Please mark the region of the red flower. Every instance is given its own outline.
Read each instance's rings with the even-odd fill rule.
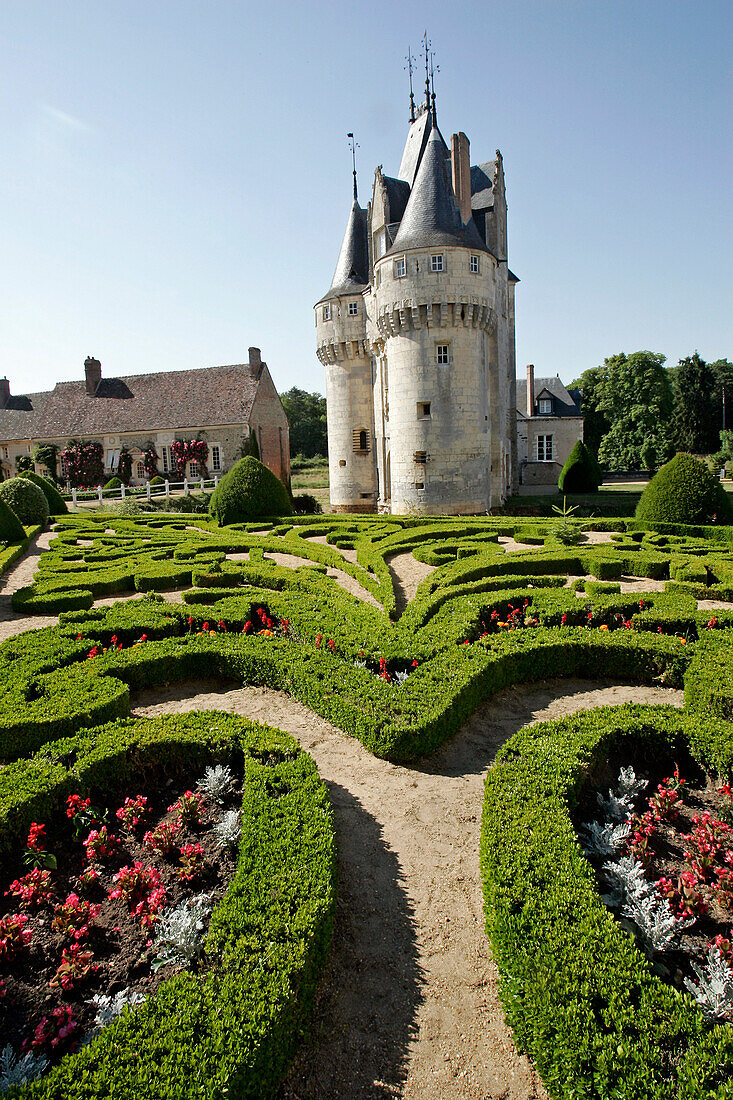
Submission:
[[[35,851],[45,851],[45,825],[33,822],[30,826],[26,847]]]

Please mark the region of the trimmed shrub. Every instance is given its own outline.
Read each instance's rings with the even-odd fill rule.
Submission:
[[[114,476],[105,483],[104,488],[111,490],[120,489],[122,485],[122,482],[118,476]]]
[[[151,486],[154,485],[162,485],[166,482],[164,478],[157,473],[150,481]]]
[[[573,447],[560,474],[558,481],[559,492],[570,493],[596,492],[600,481],[599,475],[600,471],[597,461],[583,442],[579,439]]]
[[[292,515],[292,508],[286,487],[269,469],[251,455],[238,461],[222,479],[211,497],[209,510],[221,527],[263,516]]]
[[[27,478],[18,476],[0,484],[0,496],[10,507],[20,521],[25,526],[38,525],[45,529],[49,518],[49,508],[45,495],[39,487]]]
[[[321,504],[312,494],[303,493],[293,497],[293,509],[296,514],[309,515],[322,514],[323,510]]]
[[[56,486],[51,480],[30,470],[19,474],[20,477],[26,478],[32,482],[40,488],[44,495],[48,504],[49,512],[50,517],[68,513],[68,508],[66,503]]]
[[[19,520],[15,513],[6,502],[1,493],[0,496],[0,541],[9,544],[19,543],[25,540],[26,536],[23,524]]]
[[[733,524],[733,505],[720,483],[703,462],[686,453],[679,453],[659,470],[643,492],[636,509],[635,518],[647,523],[684,524]]]

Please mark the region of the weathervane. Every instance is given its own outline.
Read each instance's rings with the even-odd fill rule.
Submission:
[[[353,178],[353,189],[354,199],[357,200],[357,177],[355,153],[357,147],[359,149],[359,144],[355,141],[354,134],[350,131],[347,136],[352,154]]]
[[[412,124],[415,120],[415,105],[413,89],[413,65],[416,60],[411,53],[411,48],[408,47],[408,54],[405,59],[407,63],[404,67],[409,73],[410,95],[410,120]]]

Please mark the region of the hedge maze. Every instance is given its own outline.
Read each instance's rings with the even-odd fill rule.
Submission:
[[[530,520],[301,517],[220,528],[205,517],[62,515],[32,585],[13,595],[18,612],[59,616],[59,626],[28,631],[0,645],[0,851],[6,858],[40,808],[57,812],[67,793],[113,783],[120,768],[170,768],[184,751],[219,760],[236,751],[249,762],[253,822],[264,813],[274,847],[258,847],[256,827],[232,889],[212,920],[211,952],[221,965],[205,983],[183,974],[155,1002],[127,1015],[96,1041],[22,1092],[29,1096],[146,1095],[172,1053],[198,1067],[196,1089],[166,1095],[194,1096],[269,1095],[293,1043],[328,943],[333,906],[333,842],[325,792],[308,757],[283,735],[222,715],[140,721],[129,719],[131,693],[148,686],[207,676],[283,689],[385,759],[400,763],[424,756],[454,734],[480,703],[509,685],[562,675],[684,687],[684,710],[651,707],[602,711],[522,731],[509,741],[488,776],[482,834],[482,862],[488,931],[501,973],[505,1008],[520,1045],[532,1055],[553,1097],[733,1097],[732,1026],[707,1024],[692,998],[667,986],[602,904],[568,815],[596,763],[623,742],[661,758],[683,752],[713,774],[733,772],[733,609],[699,610],[698,600],[733,601],[733,529],[602,521],[580,524]],[[254,864],[272,859],[309,861],[311,880],[293,901],[297,930],[293,944],[278,931]],[[258,920],[262,934],[283,944],[272,973],[258,974],[253,995],[275,1006],[261,1036],[245,1040],[244,1008],[233,974],[250,987]],[[434,568],[400,616],[389,561],[404,551]],[[276,814],[261,795],[262,745],[271,746],[279,768],[298,772]],[[158,1036],[150,1059],[122,1059],[126,1092],[111,1083],[111,1045],[147,1043]],[[245,1057],[222,1053],[221,1024],[212,1024],[213,999],[223,998]],[[190,1000],[197,1040],[164,1023]],[[344,572],[379,603],[376,607],[338,585],[332,571]],[[261,906],[241,901],[244,880]],[[294,568],[273,562],[271,554],[290,555]],[[629,577],[652,582],[644,592]]]

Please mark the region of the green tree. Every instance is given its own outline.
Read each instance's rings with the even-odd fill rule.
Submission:
[[[665,355],[640,350],[627,356],[623,352],[605,359],[605,371],[597,407],[607,418],[609,429],[600,446],[599,458],[610,470],[631,469],[656,470],[671,454],[671,417],[673,405],[672,388],[668,372],[664,369]]]
[[[717,381],[715,373],[696,352],[692,355],[680,360],[674,375],[673,389],[674,397],[674,412],[673,417],[675,449],[696,454],[708,454],[718,450],[720,426],[716,416],[716,397]]]
[[[733,429],[733,364],[726,359],[720,359],[708,365],[715,376],[714,411],[716,422],[721,431]]]
[[[290,455],[302,454],[306,457],[327,456],[326,398],[317,393],[310,393],[294,387],[280,396],[289,422],[290,436]]]
[[[601,443],[609,428],[609,424],[604,413],[599,409],[598,404],[604,377],[606,373],[606,366],[586,369],[578,379],[571,383],[569,389],[580,389],[582,398],[583,432],[583,441],[597,457]]]

